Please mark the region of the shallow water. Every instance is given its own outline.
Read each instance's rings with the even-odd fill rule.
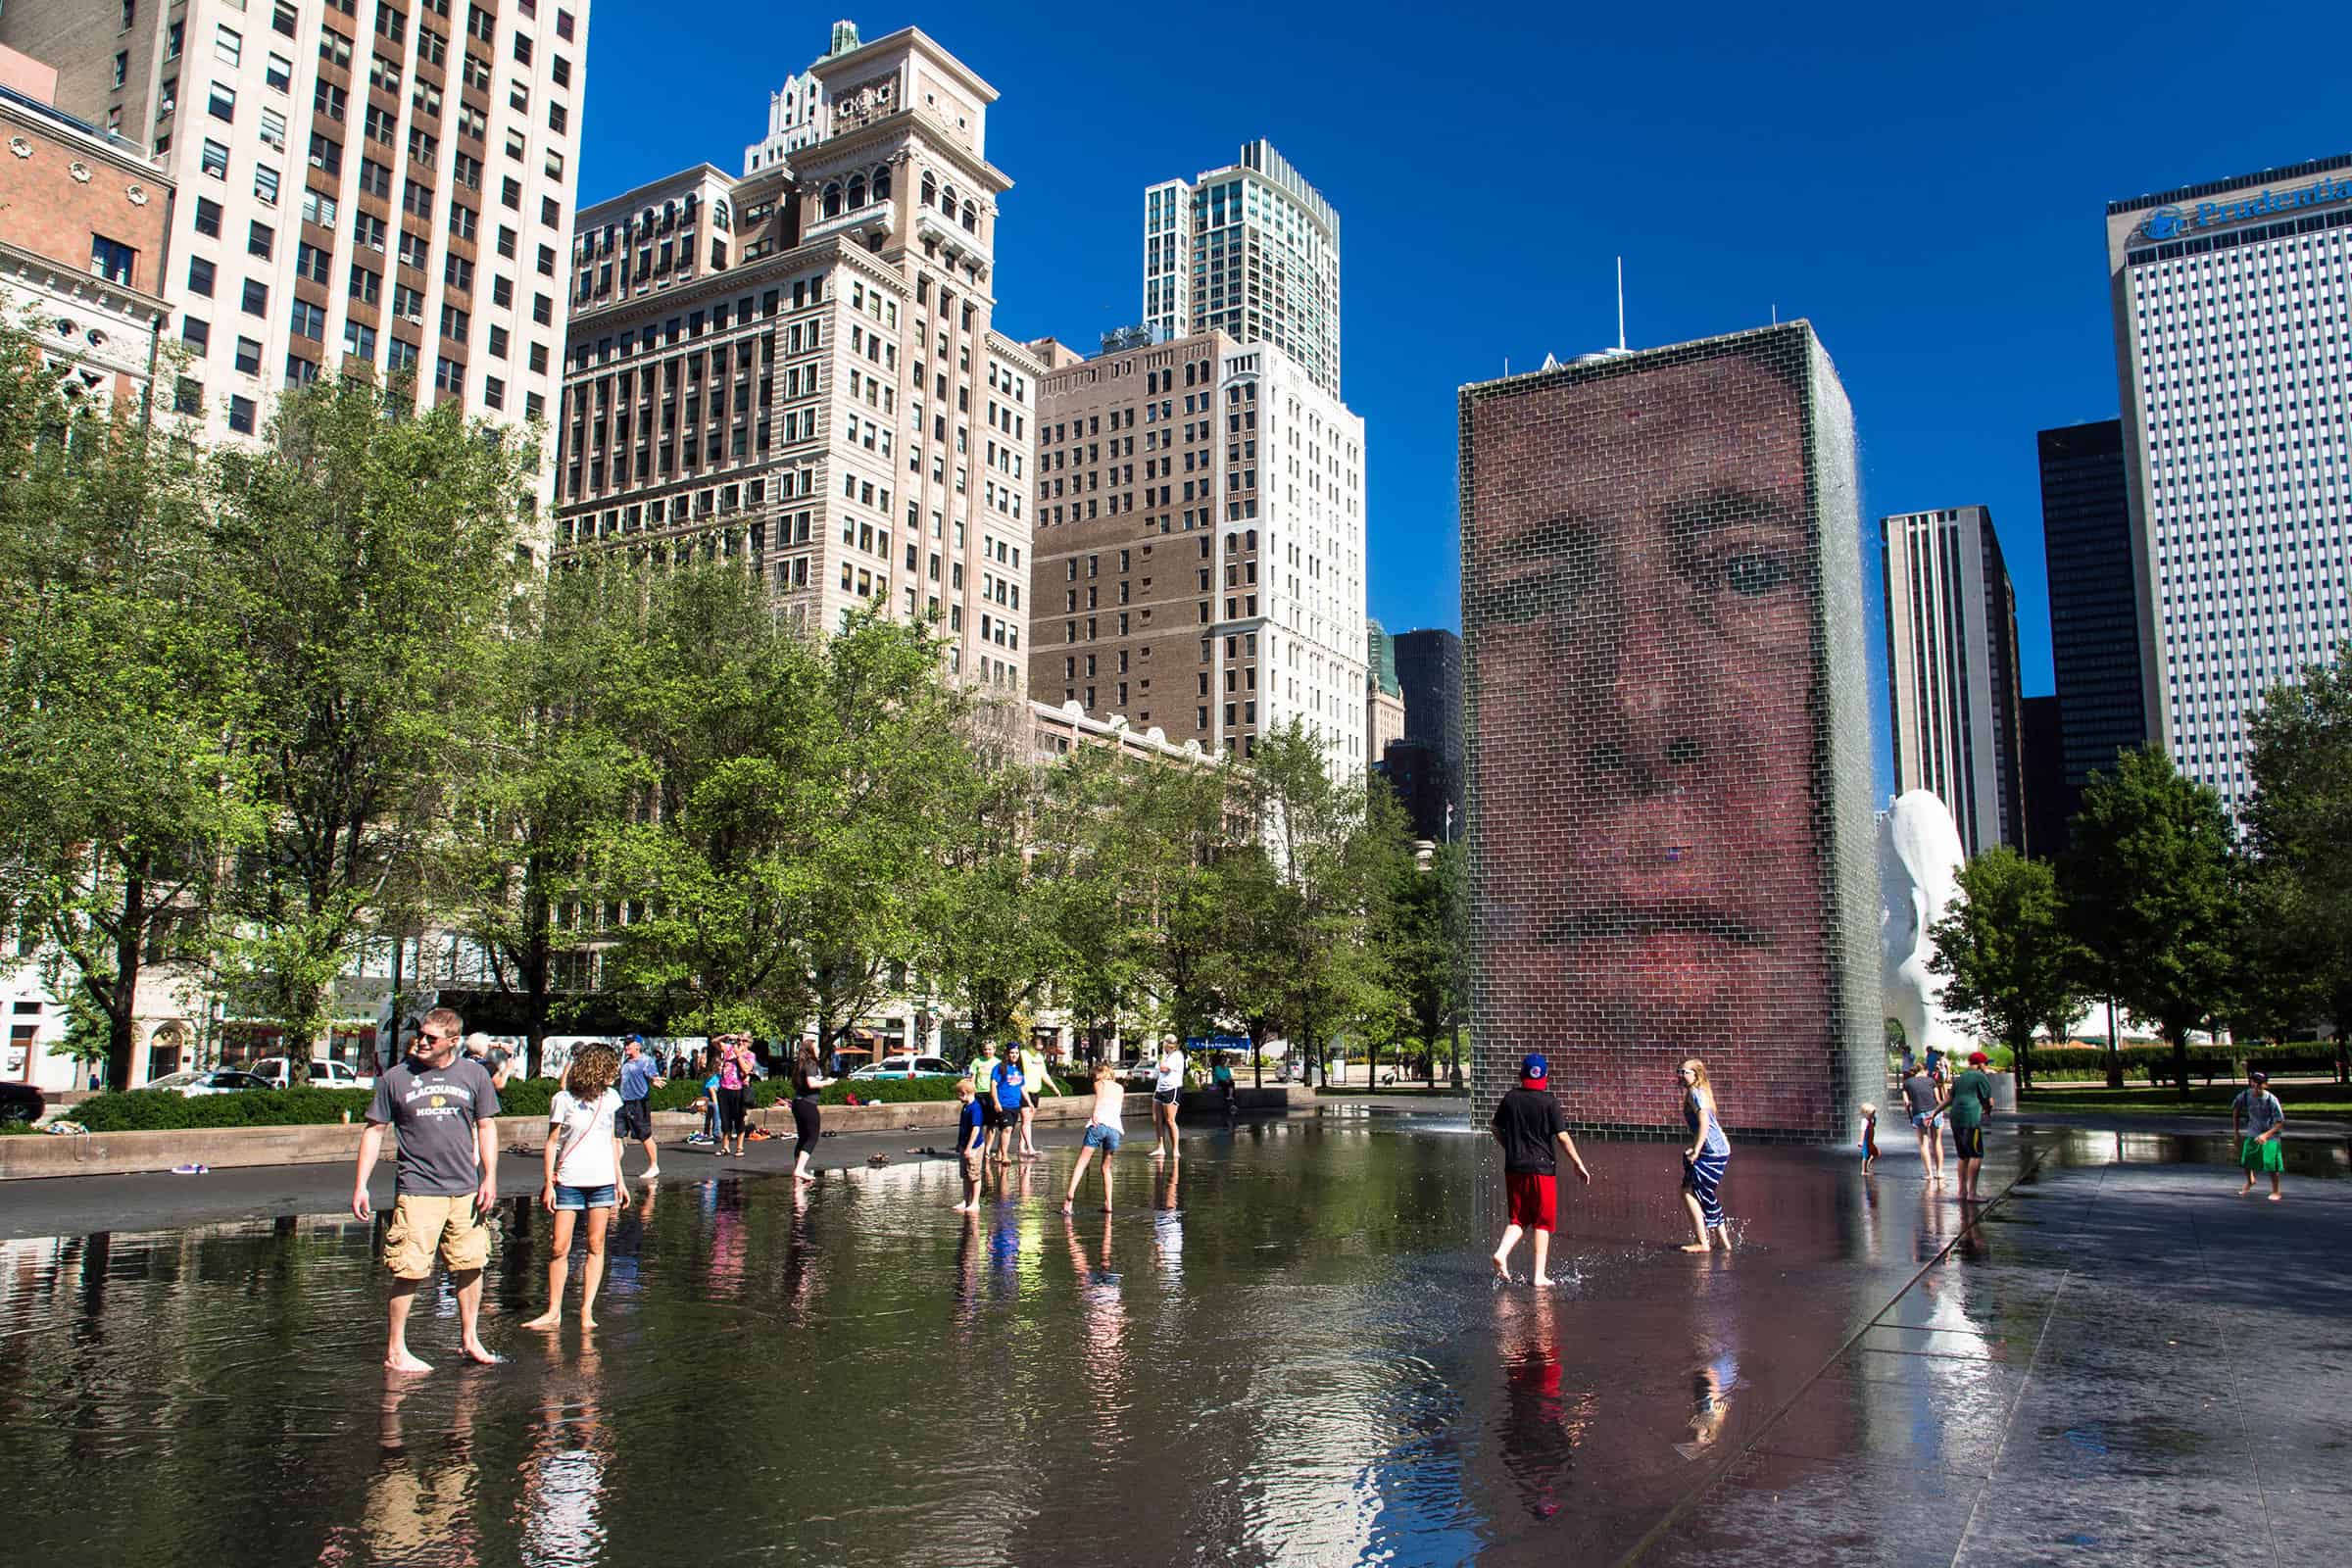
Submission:
[[[452,1298],[420,1297],[411,1344],[441,1370],[387,1390],[379,1375],[382,1289],[370,1227],[331,1216],[0,1245],[0,1474],[13,1497],[3,1560],[48,1563],[569,1564],[684,1560],[884,1564],[1587,1561],[1610,1558],[1712,1476],[1959,1234],[1957,1207],[1893,1167],[1865,1182],[1838,1153],[1740,1149],[1725,1192],[1742,1246],[1732,1256],[1685,1257],[1671,1147],[1588,1144],[1595,1185],[1564,1181],[1554,1290],[1494,1289],[1485,1256],[1498,1223],[1492,1145],[1421,1116],[1274,1120],[1191,1139],[1178,1173],[1123,1155],[1118,1213],[1056,1211],[1070,1152],[1008,1178],[976,1225],[946,1211],[957,1191],[945,1161],[831,1174],[811,1192],[746,1175],[673,1183],[616,1224],[597,1333],[570,1323],[552,1343],[515,1326],[542,1305],[545,1215],[509,1200],[484,1334],[508,1365],[461,1368]],[[2003,1282],[1957,1269],[1920,1330],[1998,1347]],[[1970,1261],[1998,1261],[1998,1246],[1972,1235]]]

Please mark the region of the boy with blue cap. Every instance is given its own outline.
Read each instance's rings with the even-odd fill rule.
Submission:
[[[1592,1180],[1568,1131],[1560,1104],[1549,1089],[1546,1058],[1540,1053],[1530,1053],[1522,1059],[1519,1087],[1502,1095],[1490,1125],[1503,1150],[1508,1223],[1493,1259],[1498,1282],[1509,1283],[1508,1261],[1525,1232],[1534,1233],[1534,1285],[1547,1286],[1547,1250],[1556,1219],[1556,1147],[1564,1150],[1587,1185]]]

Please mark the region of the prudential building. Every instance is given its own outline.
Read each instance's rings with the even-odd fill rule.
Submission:
[[[2328,658],[2352,630],[2352,154],[2109,204],[2107,228],[2132,517],[2136,544],[2147,710],[2179,769],[2216,788],[2234,810],[2250,796],[2245,720],[2266,691]]]

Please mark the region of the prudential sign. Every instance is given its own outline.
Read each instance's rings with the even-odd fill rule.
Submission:
[[[2329,176],[2310,185],[2281,192],[2265,189],[2258,195],[2237,200],[2201,202],[2192,207],[2165,206],[2151,210],[2139,227],[2149,241],[2162,242],[2208,230],[2309,209],[2352,203],[2352,179]]]

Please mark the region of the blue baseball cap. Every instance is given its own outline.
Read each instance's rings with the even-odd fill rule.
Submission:
[[[1541,1082],[1547,1079],[1547,1060],[1542,1053],[1530,1053],[1523,1057],[1520,1068],[1520,1076],[1524,1082]]]

